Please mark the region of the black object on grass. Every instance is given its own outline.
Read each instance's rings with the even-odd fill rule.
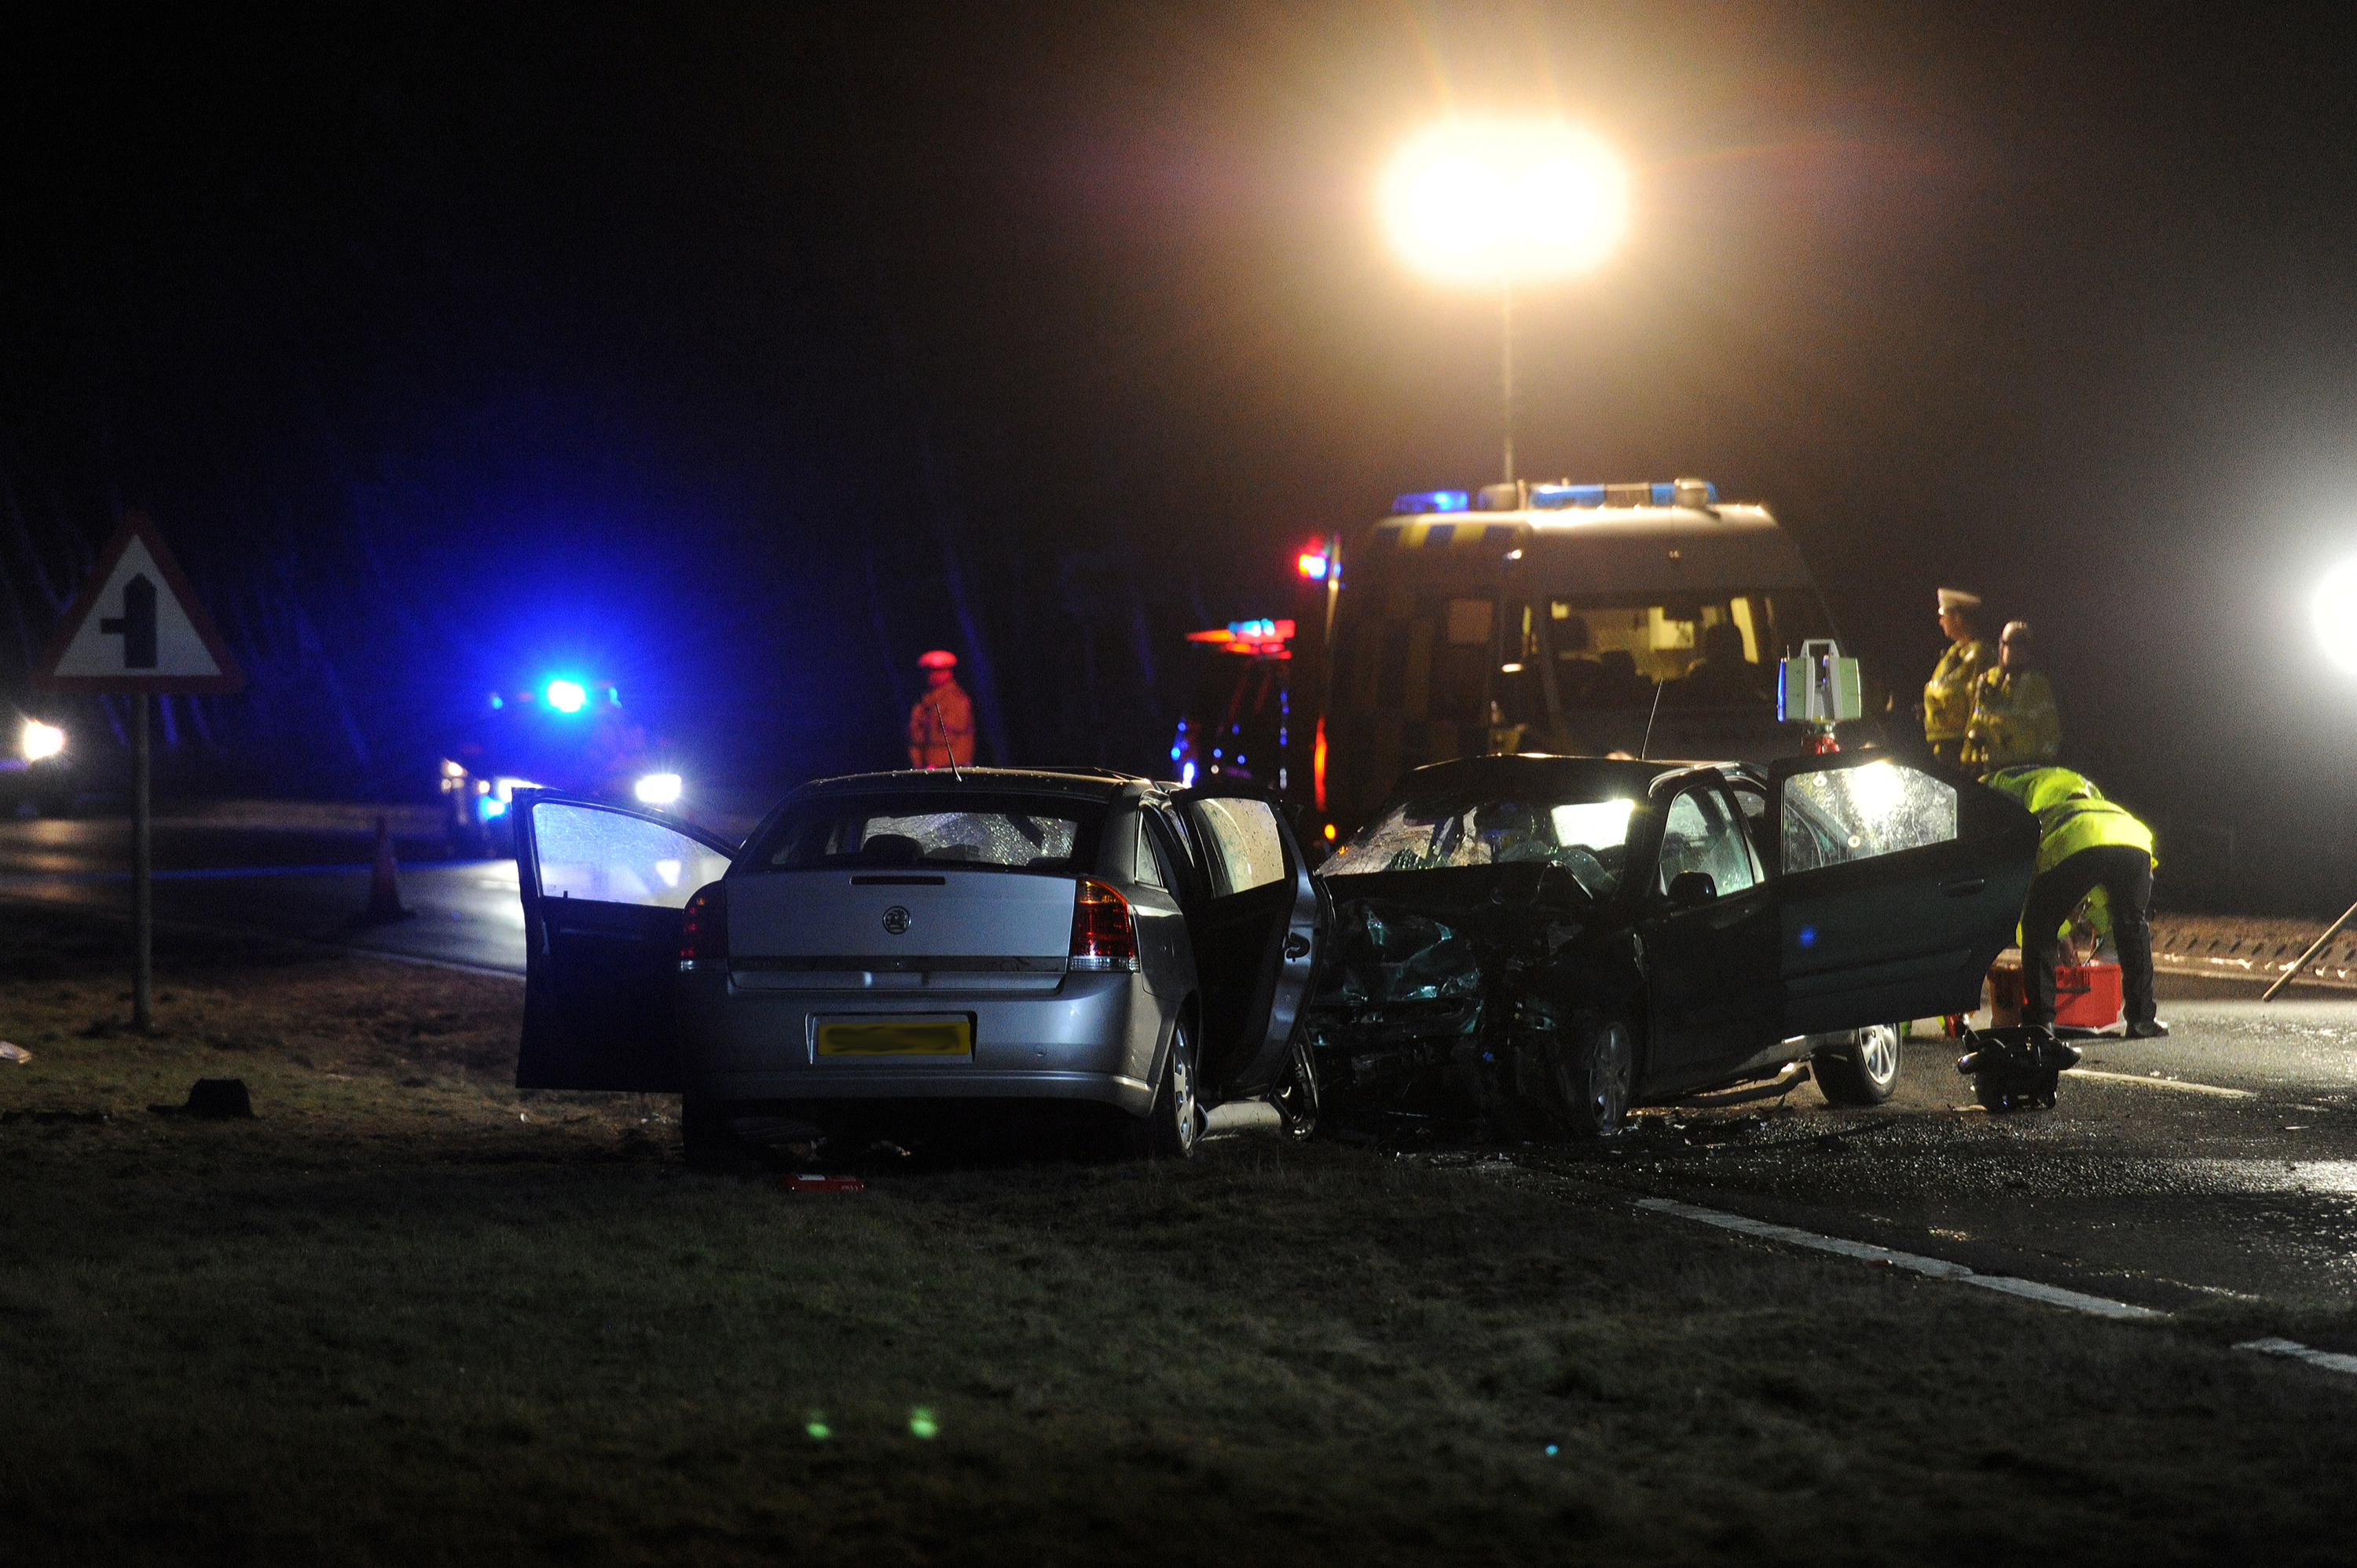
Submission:
[[[158,1115],[178,1115],[209,1120],[253,1119],[254,1115],[247,1086],[238,1079],[205,1079],[195,1081],[184,1106],[151,1105],[148,1111]]]

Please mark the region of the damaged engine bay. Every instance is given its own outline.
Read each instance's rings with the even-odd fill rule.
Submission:
[[[1320,1077],[1321,1113],[1337,1126],[1403,1134],[1480,1135],[1514,1140],[1609,1131],[1592,1124],[1593,1037],[1629,1008],[1641,983],[1635,932],[1600,927],[1594,896],[1571,871],[1549,864],[1512,865],[1363,875],[1328,885],[1335,896],[1330,954],[1304,1021]],[[1627,1104],[1625,1065],[1618,1109]]]

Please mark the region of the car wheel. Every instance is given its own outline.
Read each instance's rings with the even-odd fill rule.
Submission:
[[[1857,1029],[1846,1044],[1820,1050],[1812,1059],[1812,1073],[1826,1101],[1835,1104],[1858,1106],[1881,1104],[1891,1098],[1899,1078],[1900,1063],[1900,1038],[1897,1026],[1883,1024]]]
[[[1306,1030],[1297,1029],[1285,1074],[1269,1094],[1269,1103],[1276,1111],[1286,1133],[1296,1141],[1304,1141],[1314,1134],[1318,1122],[1320,1097],[1314,1059]]]
[[[1130,1127],[1127,1152],[1135,1157],[1182,1160],[1192,1158],[1204,1130],[1206,1115],[1198,1096],[1196,1048],[1189,1027],[1184,1020],[1175,1023],[1161,1079],[1152,1109],[1142,1122]]]
[[[694,1169],[739,1175],[760,1167],[760,1152],[737,1136],[729,1123],[729,1106],[691,1095],[683,1097],[681,1120],[683,1154],[688,1165]]]
[[[1553,1069],[1566,1130],[1575,1138],[1592,1139],[1609,1136],[1623,1125],[1631,1104],[1634,1074],[1634,1042],[1629,1025],[1620,1017],[1589,1015],[1577,1020],[1557,1048]]]

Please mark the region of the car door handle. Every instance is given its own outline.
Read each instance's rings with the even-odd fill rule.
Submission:
[[[1986,876],[1964,878],[1943,884],[1942,890],[1945,896],[1953,897],[1969,897],[1984,890],[1988,884]]]
[[[1289,961],[1303,958],[1310,952],[1311,943],[1308,938],[1298,933],[1291,933],[1286,938],[1283,950],[1285,958]]]

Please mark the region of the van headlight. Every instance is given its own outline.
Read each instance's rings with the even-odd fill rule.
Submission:
[[[67,737],[62,728],[34,720],[27,720],[23,726],[21,736],[21,753],[27,762],[38,761],[60,755],[65,748]]]

